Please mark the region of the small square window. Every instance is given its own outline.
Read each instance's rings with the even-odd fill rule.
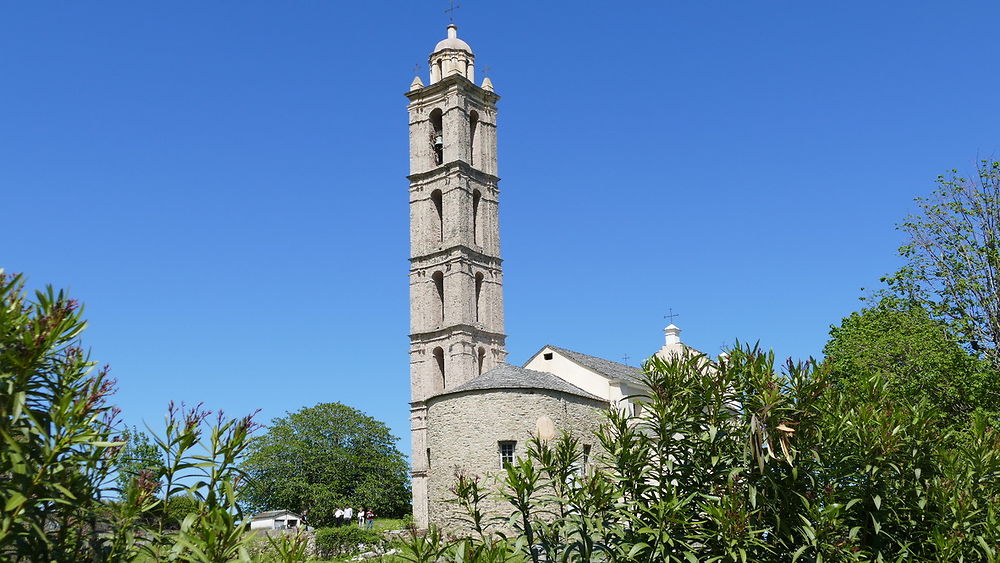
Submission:
[[[515,449],[516,445],[516,441],[501,441],[497,443],[499,447],[500,467],[502,468],[514,462]]]
[[[543,354],[544,361],[545,360],[552,360],[553,358],[553,353],[549,352],[547,352]]]

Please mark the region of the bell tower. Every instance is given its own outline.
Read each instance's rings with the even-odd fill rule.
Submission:
[[[428,481],[431,477],[433,452],[428,451],[426,438],[427,420],[426,398],[461,385],[506,360],[498,215],[498,190],[496,138],[496,95],[488,78],[478,87],[474,81],[474,55],[469,45],[457,37],[457,27],[452,24],[447,27],[447,37],[438,43],[429,58],[429,83],[425,86],[419,76],[414,79],[408,93],[410,163],[409,188],[410,224],[410,358],[413,504],[415,523],[426,528],[428,519]]]

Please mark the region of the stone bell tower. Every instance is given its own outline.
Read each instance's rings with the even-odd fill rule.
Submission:
[[[469,45],[457,37],[457,27],[449,24],[446,38],[438,43],[429,58],[430,72],[428,86],[417,76],[408,91],[410,155],[409,195],[410,215],[410,353],[413,506],[416,525],[426,528],[428,515],[428,479],[434,463],[426,441],[427,427],[434,422],[427,419],[426,398],[460,385],[503,362],[506,357],[498,215],[498,188],[496,144],[496,95],[488,78],[478,87],[474,81],[474,55]]]

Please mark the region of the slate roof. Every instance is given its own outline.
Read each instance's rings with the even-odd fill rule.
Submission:
[[[550,373],[532,370],[508,364],[502,364],[481,375],[453,389],[448,390],[437,396],[466,391],[479,390],[510,389],[540,389],[556,391],[590,399],[606,402],[602,399],[583,390]]]
[[[620,363],[554,346],[549,345],[545,346],[567,357],[576,363],[608,377],[632,382],[642,384],[643,373],[640,369]]]

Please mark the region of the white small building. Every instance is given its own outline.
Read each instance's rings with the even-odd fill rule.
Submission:
[[[265,511],[251,517],[250,526],[250,530],[276,530],[295,529],[302,526],[302,517],[288,510]]]

